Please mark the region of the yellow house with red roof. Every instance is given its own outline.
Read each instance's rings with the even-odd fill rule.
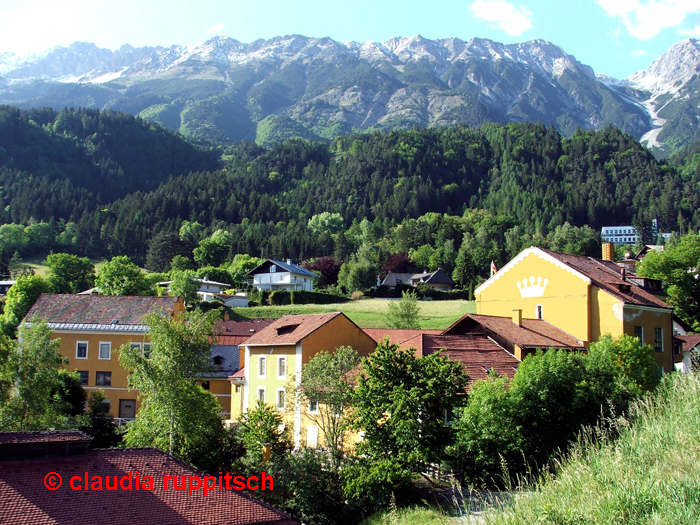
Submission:
[[[673,341],[673,309],[659,297],[660,287],[658,282],[631,274],[611,260],[557,253],[541,248],[532,247],[522,251],[499,271],[475,290],[477,314],[487,316],[498,316],[521,320],[520,324],[527,328],[527,319],[543,320],[586,347],[606,333],[616,336],[623,334],[637,337],[654,348],[657,365],[667,373],[674,370]]]
[[[42,294],[25,317],[27,321],[41,319],[47,322],[55,338],[60,338],[60,352],[69,360],[66,369],[79,371],[83,387],[88,391],[103,390],[109,402],[112,416],[127,420],[134,418],[139,405],[138,398],[139,391],[128,388],[128,372],[120,365],[118,354],[121,345],[129,344],[147,351],[149,346],[148,329],[143,318],[150,313],[160,313],[172,318],[184,312],[183,299],[176,297],[72,295]],[[222,415],[229,418],[230,412],[231,389],[228,377],[240,367],[239,348],[225,340],[214,341],[210,353],[215,368],[202,377],[201,385],[213,394],[222,406]]]
[[[285,414],[286,422],[293,430],[295,446],[301,446],[303,436],[308,446],[315,446],[320,442],[319,429],[308,421],[304,416],[311,407],[301,407],[299,401],[289,401],[286,391],[288,384],[300,385],[302,366],[320,351],[332,352],[342,346],[352,346],[360,356],[367,356],[377,347],[374,340],[341,312],[334,313],[285,316],[274,321],[241,344],[244,351],[244,367],[231,377],[232,419],[254,407],[259,400],[275,407]],[[287,406],[291,402],[296,406]]]

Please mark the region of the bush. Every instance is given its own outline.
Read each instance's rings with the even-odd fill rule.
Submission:
[[[301,290],[296,290],[291,292],[291,304],[297,305],[300,304],[331,304],[349,302],[348,298],[344,296],[334,295],[327,293],[323,293]]]
[[[292,304],[291,297],[291,293],[286,290],[278,290],[270,293],[268,297],[268,301],[271,306],[275,306],[288,305]]]

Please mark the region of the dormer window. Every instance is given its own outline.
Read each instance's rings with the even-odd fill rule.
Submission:
[[[270,266],[270,273],[276,273],[276,270],[277,268],[275,264],[274,264]]]
[[[213,359],[214,364],[218,366],[221,366],[223,362],[223,358],[222,357],[217,355]]]
[[[300,324],[290,324],[292,325],[287,325],[281,326],[276,329],[277,333],[278,336],[288,334],[293,332],[299,325]]]

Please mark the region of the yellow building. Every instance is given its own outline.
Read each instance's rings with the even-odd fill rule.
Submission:
[[[82,385],[88,392],[92,390],[103,390],[108,398],[112,416],[127,420],[134,418],[138,405],[138,390],[128,388],[128,371],[119,365],[118,350],[125,343],[148,350],[148,329],[143,319],[146,314],[157,312],[173,317],[185,312],[182,299],[178,297],[152,297],[42,294],[27,315],[26,320],[39,319],[46,321],[53,332],[53,337],[61,340],[60,351],[68,360],[67,370],[76,370],[80,373]],[[212,360],[217,369],[203,376],[201,384],[216,396],[222,407],[222,416],[230,417],[230,383],[227,377],[239,368],[238,346],[224,345],[213,345],[212,350]]]
[[[376,347],[376,342],[342,313],[286,316],[277,320],[251,337],[241,345],[244,351],[244,368],[231,376],[232,418],[236,418],[260,401],[272,405],[285,414],[286,424],[293,428],[294,444],[300,447],[303,438],[308,446],[316,446],[319,441],[318,427],[312,424],[305,413],[315,407],[301,407],[300,403],[288,397],[286,389],[290,382],[297,387],[300,383],[302,367],[321,350],[332,352],[340,346],[351,346],[362,356],[369,355]],[[294,402],[293,408],[287,405]]]
[[[658,282],[628,274],[613,261],[558,253],[539,248],[532,247],[524,250],[476,290],[477,314],[507,317],[520,316],[525,319],[542,319],[573,337],[587,347],[607,333],[617,336],[624,333],[636,337],[654,348],[657,364],[666,372],[674,371],[673,342],[673,309],[653,293],[659,291]]]

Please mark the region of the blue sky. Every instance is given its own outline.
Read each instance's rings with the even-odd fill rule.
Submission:
[[[700,38],[700,0],[465,0],[419,1],[369,0],[301,1],[279,0],[250,1],[232,0],[109,0],[0,0],[0,53],[8,51],[21,54],[85,40],[114,50],[126,42],[134,46],[179,44],[190,45],[200,43],[217,34],[235,38],[243,42],[289,34],[323,37],[328,36],[336,40],[385,41],[394,36],[410,36],[418,34],[430,39],[456,36],[465,40],[476,36],[506,43],[513,43],[539,38],[553,42],[599,73],[622,78],[647,67],[673,44],[688,37]]]

